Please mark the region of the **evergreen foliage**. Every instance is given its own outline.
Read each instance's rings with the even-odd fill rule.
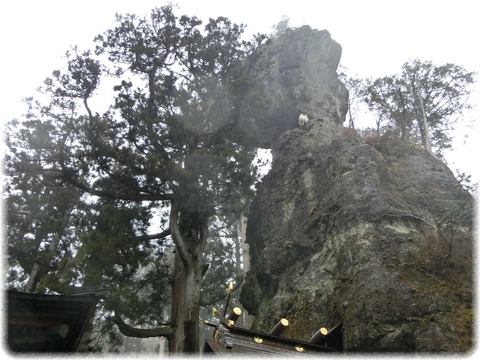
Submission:
[[[470,91],[470,87],[474,82],[474,73],[468,71],[461,66],[449,63],[441,66],[436,66],[430,61],[421,62],[417,59],[405,63],[400,74],[374,79],[366,79],[360,84],[353,84],[359,95],[377,116],[377,131],[383,133],[387,132],[403,139],[417,141],[428,150],[430,142],[437,156],[441,157],[443,152],[451,147],[451,131],[464,110],[470,107],[467,102]]]
[[[104,321],[115,321],[108,314],[120,314],[136,325],[158,326],[169,322],[176,332],[170,339],[172,351],[198,351],[198,332],[182,333],[184,322],[198,328],[198,311],[203,262],[208,258],[223,265],[231,265],[230,260],[217,260],[227,244],[207,244],[208,229],[213,223],[214,215],[234,217],[241,211],[240,200],[249,196],[257,172],[252,164],[255,150],[238,143],[230,130],[235,123],[235,96],[239,90],[234,81],[243,68],[242,62],[265,38],[260,35],[250,42],[241,39],[244,28],[221,16],[204,24],[196,17],[176,16],[169,5],[153,10],[148,18],[140,18],[135,15],[117,15],[117,26],[95,38],[95,49],[82,51],[75,47],[66,53],[66,68],[54,71],[40,91],[50,99],[45,103],[27,98],[28,112],[23,122],[12,121],[7,128],[6,186],[8,247],[10,264],[10,285],[21,289],[37,263],[41,271],[29,291],[51,291],[64,293],[81,289],[108,287],[113,295],[106,301]],[[112,101],[105,112],[96,111],[110,97]],[[172,245],[176,252],[175,274],[172,268]],[[183,310],[167,314],[170,305]],[[215,254],[204,258],[205,251]],[[175,318],[177,313],[188,318]]]

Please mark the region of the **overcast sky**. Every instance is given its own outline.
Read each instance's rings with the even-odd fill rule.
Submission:
[[[480,74],[480,52],[478,48],[479,23],[476,1],[381,0],[338,0],[322,1],[302,0],[282,1],[240,0],[235,1],[219,0],[180,0],[175,3],[181,8],[174,12],[178,15],[186,14],[206,21],[209,17],[226,16],[235,22],[247,24],[247,33],[271,33],[273,25],[279,22],[283,16],[288,16],[291,26],[309,25],[319,30],[327,29],[331,35],[343,48],[341,64],[347,68],[349,74],[364,77],[378,77],[399,72],[402,64],[412,59],[431,60],[436,66],[451,62]],[[156,6],[166,5],[167,1],[135,0],[97,0],[69,1],[37,0],[17,1],[2,1],[0,5],[0,37],[2,49],[0,72],[2,93],[0,115],[3,122],[19,116],[25,111],[21,101],[22,97],[34,95],[35,90],[52,71],[61,66],[64,53],[71,45],[78,45],[83,49],[91,47],[94,36],[112,27],[115,13],[135,13],[143,16]],[[473,153],[479,155],[478,130],[478,124],[473,128],[459,129],[454,155],[447,156],[452,169],[459,168],[473,176],[476,182],[480,180],[480,167],[468,156]],[[479,119],[480,97],[479,84],[471,99],[479,108],[467,115],[469,119]]]

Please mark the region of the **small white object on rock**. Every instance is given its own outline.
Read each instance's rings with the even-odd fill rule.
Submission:
[[[307,115],[303,114],[300,114],[299,117],[299,125],[302,126],[306,124],[309,120]]]

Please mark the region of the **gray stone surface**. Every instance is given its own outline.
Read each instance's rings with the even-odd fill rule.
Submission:
[[[272,147],[273,167],[257,187],[257,196],[251,204],[247,230],[252,267],[246,278],[240,299],[245,308],[256,317],[253,328],[268,332],[279,318],[286,317],[291,322],[283,336],[306,340],[322,326],[329,328],[343,321],[343,343],[346,351],[359,352],[453,351],[466,352],[472,348],[472,242],[472,196],[462,188],[446,165],[416,145],[393,138],[371,136],[363,139],[353,130],[342,127],[347,108],[348,93],[338,79],[336,72],[342,50],[326,31],[318,31],[306,26],[287,33],[265,45],[250,61],[245,71],[236,113],[240,125],[236,132],[260,147]],[[309,121],[301,127],[298,122],[300,114],[307,115]]]
[[[307,340],[320,326],[330,327],[343,320],[345,350],[353,351],[468,351],[472,340],[472,196],[463,189],[447,166],[416,145],[389,138],[360,138],[353,130],[344,128],[334,119],[313,122],[303,127],[286,131],[274,145],[272,169],[258,186],[256,198],[251,205],[246,238],[250,245],[252,270],[247,277],[240,299],[247,310],[257,316],[254,327],[267,332],[277,318],[286,317],[291,323],[286,336]]]
[[[341,57],[341,46],[333,40],[327,30],[320,31],[312,29],[307,25],[294,30],[289,30],[285,34],[270,41],[251,57],[241,80],[244,82],[240,97],[237,100],[238,131],[253,139],[254,143],[261,147],[269,148],[278,137],[287,130],[298,127],[300,114],[306,115],[311,122],[320,119],[331,119],[338,123],[343,123],[347,109],[348,92],[345,87],[338,79],[336,71]]]

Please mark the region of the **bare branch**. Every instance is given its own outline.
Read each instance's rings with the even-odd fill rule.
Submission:
[[[170,235],[171,235],[171,233],[170,229],[167,229],[159,233],[155,234],[146,235],[141,237],[142,239],[151,240],[162,239]]]
[[[146,338],[155,337],[159,337],[163,336],[168,337],[172,335],[174,331],[173,327],[167,326],[163,326],[154,328],[146,329],[142,329],[133,327],[125,323],[116,311],[112,320],[118,327],[120,332],[124,335],[129,337]]]

